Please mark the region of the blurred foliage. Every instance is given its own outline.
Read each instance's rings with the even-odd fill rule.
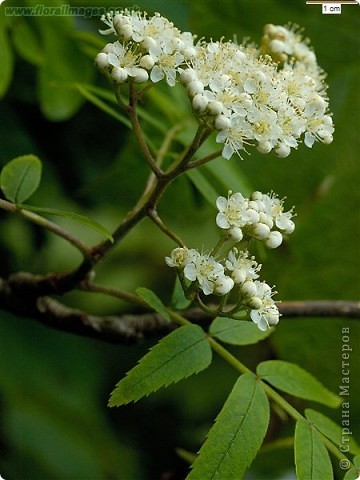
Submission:
[[[106,406],[113,385],[134,365],[151,344],[132,347],[113,346],[45,329],[35,323],[0,312],[0,363],[1,367],[0,414],[0,473],[7,479],[46,480],[50,479],[123,480],[184,478],[187,466],[175,453],[177,446],[196,452],[235,380],[237,374],[216,358],[210,369],[159,392],[137,404],[110,411]],[[281,299],[358,299],[360,282],[359,155],[359,7],[343,5],[341,15],[321,15],[321,6],[307,6],[303,0],[209,0],[195,1],[138,0],[136,4],[150,12],[158,11],[172,20],[178,27],[208,38],[234,37],[259,41],[264,23],[296,23],[303,27],[314,46],[319,62],[328,74],[329,93],[336,129],[332,146],[317,145],[310,150],[302,146],[286,160],[253,152],[244,161],[219,159],[200,169],[217,194],[225,195],[227,189],[274,191],[287,198],[287,205],[296,205],[297,228],[290,242],[268,255],[261,251],[264,279],[276,285]],[[5,7],[40,3],[7,0],[0,7],[1,102],[0,117],[0,167],[16,156],[32,153],[40,157],[44,165],[42,185],[33,198],[36,205],[74,210],[92,217],[111,231],[141,193],[148,172],[127,127],[86,101],[73,82],[110,88],[93,67],[93,57],[107,41],[96,32],[100,26],[99,17],[5,16]],[[253,370],[260,361],[277,358],[297,363],[322,381],[324,385],[338,393],[341,371],[342,327],[350,327],[351,363],[350,416],[353,435],[360,435],[360,399],[358,346],[360,337],[359,325],[352,319],[283,319],[273,335],[258,345],[230,349]],[[155,289],[165,303],[171,296],[172,272],[164,266],[164,257],[172,247],[170,240],[160,235],[146,220],[97,271],[97,282],[131,290],[143,285]],[[42,272],[75,268],[80,259],[77,253],[60,239],[0,211],[0,275],[19,270]],[[197,178],[181,178],[170,187],[160,208],[162,216],[192,247],[211,246],[215,237],[214,212],[196,188]],[[287,438],[293,434],[293,423],[275,418],[271,420],[267,447],[249,471],[247,479],[294,478],[292,454]],[[187,117],[188,107],[180,92],[160,88],[150,94],[142,107],[166,127]],[[64,302],[93,312],[117,313],[128,307],[115,299],[74,292],[65,297]],[[56,218],[90,244],[99,240],[98,234]],[[156,146],[161,142],[162,132],[148,125],[146,131]],[[82,7],[104,7],[96,0],[69,2]],[[320,409],[339,424],[341,410]],[[120,0],[110,0],[105,7],[133,6]],[[310,403],[293,400],[300,409]],[[193,127],[188,121],[184,139]],[[54,7],[59,1],[40,2]]]

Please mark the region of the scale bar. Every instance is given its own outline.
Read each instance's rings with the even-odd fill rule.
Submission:
[[[341,1],[330,1],[322,0],[324,1],[318,0],[307,0],[306,3],[307,4],[317,4],[321,5],[323,4],[350,5],[359,5],[359,1],[355,0]]]

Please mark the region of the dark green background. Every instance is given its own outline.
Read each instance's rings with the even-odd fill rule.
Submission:
[[[130,369],[153,342],[135,346],[115,346],[54,331],[0,311],[0,365],[1,371],[0,410],[0,474],[7,480],[105,480],[180,479],[186,477],[186,464],[174,453],[177,446],[196,452],[237,375],[217,358],[209,370],[155,394],[137,404],[111,410],[106,407],[108,397],[116,382]],[[249,37],[258,44],[265,23],[285,24],[291,22],[304,28],[328,77],[330,103],[336,129],[331,146],[315,145],[312,150],[302,146],[286,160],[253,152],[243,160],[232,158],[238,176],[234,181],[265,192],[272,190],[287,198],[287,206],[296,205],[296,231],[282,248],[262,255],[263,277],[279,291],[278,299],[358,299],[360,262],[359,181],[359,6],[343,6],[341,15],[321,15],[321,6],[306,6],[303,0],[223,1],[139,1],[135,3],[149,12],[159,11],[181,28],[212,39]],[[1,68],[8,73],[9,86],[0,106],[0,166],[19,154],[35,153],[44,163],[43,181],[32,202],[44,206],[70,209],[90,215],[112,230],[141,193],[148,171],[125,127],[95,108],[70,89],[48,89],[48,72],[65,81],[81,81],[106,86],[104,79],[94,70],[91,55],[109,40],[95,33],[102,26],[97,18],[4,17],[4,7],[24,3],[7,0],[1,7]],[[360,437],[359,326],[355,319],[284,319],[270,338],[259,345],[232,350],[251,368],[261,360],[277,358],[292,361],[307,369],[336,393],[341,380],[342,327],[350,327],[351,363],[351,429]],[[166,302],[173,273],[164,266],[164,257],[174,245],[145,221],[104,264],[98,267],[97,282],[132,291],[139,285],[154,289]],[[73,269],[81,258],[61,240],[0,211],[0,272],[3,277],[19,269],[40,272]],[[215,210],[207,204],[187,179],[179,179],[169,190],[160,209],[165,220],[194,248],[210,247],[217,237],[214,222]],[[262,453],[249,471],[249,480],[294,478],[292,445]],[[63,301],[95,313],[119,313],[128,307],[117,300],[72,292]],[[293,435],[293,421],[282,421],[275,415],[270,426],[268,441]],[[168,91],[162,88],[165,108],[150,95],[146,106],[168,125],[174,112],[166,110]],[[62,219],[61,223],[91,244],[99,240],[98,236]],[[70,3],[75,6],[133,6],[119,0],[112,2],[82,1]],[[205,168],[204,173],[221,195],[226,195],[225,178],[215,178]],[[313,405],[338,422],[342,411]],[[218,159],[213,166],[225,175],[225,159]],[[292,398],[299,410],[310,404]],[[187,106],[181,105],[177,115],[186,115]],[[59,2],[33,2],[54,6]]]

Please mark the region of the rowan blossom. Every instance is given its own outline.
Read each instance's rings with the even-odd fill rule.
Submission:
[[[249,239],[252,238],[261,241],[269,248],[277,248],[282,242],[283,238],[283,234],[291,234],[295,228],[295,223],[291,220],[293,216],[292,209],[286,212],[284,210],[283,200],[279,199],[274,193],[268,194],[264,194],[260,192],[255,192],[248,198],[243,197],[242,193],[235,193],[229,192],[228,198],[222,197],[218,197],[216,204],[218,211],[216,218],[216,223],[221,229],[226,230],[233,239],[239,241],[245,238]]]
[[[334,129],[327,96],[324,71],[318,66],[316,56],[307,39],[303,39],[298,29],[290,26],[265,25],[260,48],[248,43],[241,44],[223,39],[219,41],[201,39],[196,42],[196,36],[189,32],[182,32],[170,21],[158,13],[150,16],[145,12],[126,9],[101,16],[107,28],[99,33],[116,35],[117,39],[113,44],[107,44],[95,59],[100,71],[109,76],[116,86],[132,80],[136,83],[157,82],[164,81],[172,88],[180,81],[185,89],[197,120],[216,132],[216,141],[223,145],[222,156],[227,159],[236,154],[241,158],[247,146],[255,146],[259,152],[266,154],[272,151],[278,156],[284,158],[303,141],[310,149],[316,141],[328,144],[332,142]]]

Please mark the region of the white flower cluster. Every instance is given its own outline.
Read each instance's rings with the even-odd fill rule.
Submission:
[[[153,16],[148,18],[146,13],[127,9],[120,12],[111,12],[101,18],[109,28],[100,32],[104,34],[115,33],[119,39],[114,43],[108,43],[95,59],[96,63],[101,71],[109,73],[113,82],[118,85],[127,82],[130,76],[137,83],[142,83],[149,80],[155,83],[165,78],[169,86],[175,86],[176,77],[179,67],[197,53],[193,43],[194,37],[188,32],[181,32],[168,20],[157,13]]]
[[[250,309],[250,317],[258,326],[260,330],[266,330],[269,326],[277,324],[279,320],[279,311],[272,298],[275,293],[271,287],[258,279],[261,266],[247,250],[239,250],[235,246],[228,252],[226,257],[220,260],[207,253],[201,253],[195,249],[180,247],[173,250],[170,256],[165,258],[167,265],[177,269],[185,279],[191,282],[196,282],[197,287],[206,295],[212,294],[222,296],[236,291],[236,304],[241,308]],[[292,211],[284,212],[283,203],[275,194],[264,194],[260,192],[254,192],[250,198],[244,198],[242,194],[229,192],[228,199],[219,196],[216,203],[219,211],[216,217],[216,223],[220,228],[229,230],[231,240],[240,241],[244,238],[254,238],[264,242],[269,248],[275,248],[282,243],[282,233],[290,234],[294,231],[295,225],[292,219]],[[275,228],[280,230],[271,230]]]
[[[179,73],[181,84],[185,87],[198,121],[217,131],[217,142],[223,144],[222,156],[228,159],[236,152],[240,157],[247,144],[254,144],[261,153],[273,151],[280,157],[288,156],[292,148],[297,148],[303,137],[305,145],[311,148],[316,140],[327,144],[332,142],[333,126],[332,118],[328,111],[328,102],[323,72],[317,64],[316,56],[299,34],[288,28],[271,25],[266,26],[261,48],[237,44],[230,41],[214,41],[206,42],[203,38],[194,44],[195,37],[189,32],[182,32],[158,13],[151,17],[139,11],[125,10],[101,17],[109,28],[100,32],[104,34],[115,33],[119,40],[106,45],[96,58],[96,63],[102,72],[109,74],[115,84],[125,83],[131,77],[137,84],[149,81],[155,83],[165,78],[169,86],[174,86]]]
[[[283,234],[289,235],[295,230],[295,225],[292,219],[293,215],[292,210],[284,212],[283,200],[279,199],[274,193],[270,194],[264,194],[260,192],[253,192],[250,198],[246,198],[240,193],[231,194],[230,191],[228,198],[222,197],[218,197],[216,204],[219,212],[216,217],[216,224],[222,229],[228,230],[229,234],[233,240],[239,241],[252,238],[262,241],[269,248],[276,248],[281,245],[283,238]]]
[[[215,294],[218,295],[224,295],[230,292],[234,285],[234,281],[229,276],[225,275],[224,266],[218,262],[210,254],[200,254],[196,249],[176,248],[171,252],[171,256],[166,258],[165,260],[168,266],[172,267],[181,268],[184,270],[184,276],[192,282],[197,281],[201,289],[205,295]]]
[[[255,144],[261,153],[267,153],[273,150],[279,157],[285,157],[289,155],[292,147],[296,149],[304,134],[306,146],[311,147],[316,140],[331,144],[333,129],[332,117],[328,113],[328,100],[325,93],[325,84],[320,80],[320,70],[315,63],[310,70],[301,60],[295,63],[285,63],[282,69],[268,58],[261,57],[260,52],[253,47],[240,46],[231,42],[211,42],[201,44],[198,48],[198,53],[189,63],[189,67],[182,71],[180,79],[186,88],[195,112],[218,131],[216,139],[218,143],[224,144],[222,156],[228,159],[235,153],[241,155],[247,144]]]
[[[237,286],[238,305],[250,311],[250,317],[260,330],[266,330],[269,326],[278,324],[279,318],[279,311],[272,297],[274,293],[271,287],[264,282],[257,280],[259,271],[261,267],[247,251],[238,251],[235,247],[230,251],[223,264],[208,254],[202,254],[195,249],[175,248],[165,260],[168,266],[176,268],[183,272],[184,277],[191,282],[196,282],[205,295],[215,294],[221,296],[228,294]]]

